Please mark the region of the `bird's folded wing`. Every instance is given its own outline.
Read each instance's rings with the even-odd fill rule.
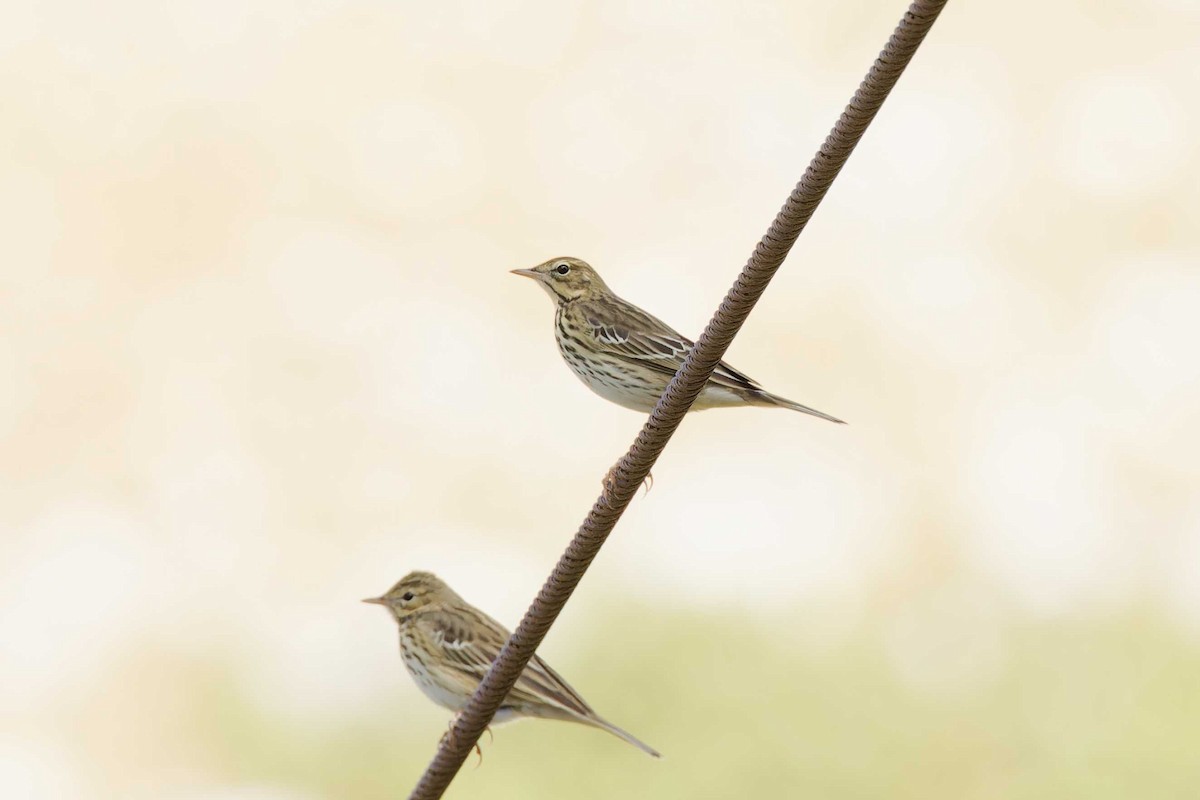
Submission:
[[[435,647],[440,647],[447,665],[462,672],[476,685],[481,681],[507,641],[509,634],[498,622],[482,614],[470,622],[455,615],[441,612],[429,615],[426,621]],[[589,718],[595,714],[585,700],[538,656],[534,655],[508,695],[507,702],[517,704],[543,704],[556,705],[573,714]]]
[[[618,309],[597,305],[587,309],[585,316],[596,344],[601,350],[617,356],[636,360],[646,366],[669,376],[678,371],[694,343],[651,315],[627,304]],[[762,389],[749,377],[722,361],[717,366],[710,380],[715,384],[744,389]]]

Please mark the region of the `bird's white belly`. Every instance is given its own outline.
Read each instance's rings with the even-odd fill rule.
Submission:
[[[651,410],[665,387],[665,383],[660,387],[645,386],[646,381],[626,376],[616,377],[622,374],[612,365],[605,365],[585,362],[576,354],[560,349],[562,356],[575,375],[590,389],[603,398],[626,408],[646,413]]]
[[[429,699],[441,706],[457,712],[463,707],[465,700],[462,696],[445,688],[440,681],[436,680],[421,661],[404,653],[403,662],[417,685]]]
[[[607,400],[629,409],[649,413],[657,399],[656,395],[652,401],[648,390],[637,391],[629,386],[620,384],[592,374],[576,372],[582,382],[598,395]]]
[[[575,375],[597,395],[620,406],[644,413],[650,413],[665,389],[667,381],[653,387],[643,380],[640,386],[632,385],[634,381],[629,379],[619,381],[581,364],[571,355],[564,351],[563,356]],[[700,393],[691,410],[697,411],[718,407],[745,405],[746,400],[733,391],[710,383]]]
[[[407,669],[422,692],[431,700],[442,707],[458,712],[464,708],[468,698],[448,690],[439,682],[435,680],[423,662],[411,654],[411,643],[402,639],[401,647],[402,659]],[[520,717],[514,708],[502,705],[496,712],[492,721],[493,725],[503,724]]]

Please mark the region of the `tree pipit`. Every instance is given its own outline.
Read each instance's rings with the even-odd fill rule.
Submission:
[[[422,691],[434,702],[457,713],[463,709],[509,637],[509,632],[496,621],[468,603],[432,573],[416,571],[407,575],[381,597],[367,599],[362,602],[381,605],[388,609],[399,627],[402,659],[408,671]],[[520,718],[539,718],[572,721],[605,730],[657,758],[659,753],[630,734],[598,716],[582,697],[538,656],[534,655],[496,713],[493,722],[497,724]]]
[[[619,405],[649,414],[691,349],[694,343],[654,316],[614,294],[591,266],[579,259],[561,256],[529,269],[518,269],[511,272],[534,279],[549,295],[556,305],[555,332],[560,353],[575,374],[596,394]],[[721,361],[690,409],[694,410],[745,405],[788,408],[841,424],[842,420],[766,391],[749,377]]]

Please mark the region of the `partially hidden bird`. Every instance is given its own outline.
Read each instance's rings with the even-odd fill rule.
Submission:
[[[592,391],[611,402],[646,414],[652,410],[695,343],[652,315],[613,293],[595,270],[583,260],[560,256],[528,269],[515,269],[512,273],[533,279],[546,291],[556,306],[555,333],[559,350],[569,367]],[[752,379],[721,360],[692,406],[692,410],[749,405],[787,408],[844,425],[840,419],[766,391]]]
[[[431,572],[414,571],[404,577],[382,596],[362,601],[386,607],[399,627],[401,658],[418,687],[434,702],[457,713],[461,712],[509,638],[509,632],[499,623],[466,601]],[[521,718],[555,719],[576,722],[605,730],[656,758],[661,754],[625,731],[600,717],[570,685],[535,653],[498,710],[492,722],[501,723]]]

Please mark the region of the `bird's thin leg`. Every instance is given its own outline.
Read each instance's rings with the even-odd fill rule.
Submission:
[[[456,713],[450,720],[446,733],[442,735],[442,740],[447,742],[451,745],[455,743],[454,727],[459,718],[460,713]],[[478,759],[476,769],[482,764],[482,750],[480,745],[477,740],[473,747]],[[490,727],[485,729],[491,738]]]
[[[616,471],[616,464],[608,470],[602,481],[602,487],[610,492],[615,491]],[[642,484],[645,488],[647,495],[653,486],[654,481],[652,473],[648,473]]]

